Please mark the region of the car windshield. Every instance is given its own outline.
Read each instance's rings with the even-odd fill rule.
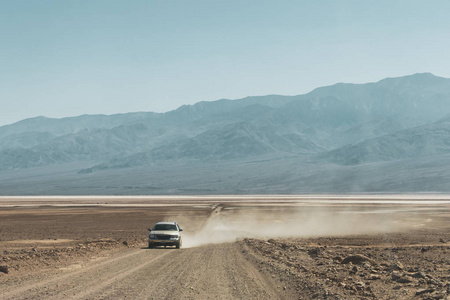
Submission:
[[[154,230],[172,231],[176,231],[177,230],[177,226],[173,224],[156,224],[153,229]]]

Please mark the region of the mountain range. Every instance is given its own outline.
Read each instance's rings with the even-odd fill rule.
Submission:
[[[138,112],[113,115],[88,115],[59,119],[37,117],[0,127],[0,195],[66,194],[225,194],[248,193],[272,194],[281,193],[367,193],[450,192],[450,160],[450,80],[427,73],[422,73],[364,84],[340,84],[318,88],[307,94],[295,96],[270,95],[233,100],[226,99],[183,106],[167,113]]]

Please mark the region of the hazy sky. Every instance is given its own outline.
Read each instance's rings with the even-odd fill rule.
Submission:
[[[213,0],[97,1],[93,0],[61,1],[0,0],[0,126],[26,118],[37,116],[59,117],[98,113],[109,114],[136,111],[167,111],[186,104],[223,98],[236,99],[251,95],[279,94],[288,95],[303,94],[317,87],[342,82],[360,83],[421,72],[430,72],[443,77],[450,77],[450,1],[379,0],[375,1],[333,1],[235,0],[217,1]]]

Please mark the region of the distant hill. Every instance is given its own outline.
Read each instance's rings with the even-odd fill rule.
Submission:
[[[245,191],[231,177],[240,177],[231,170],[241,170],[239,174],[250,180],[252,191],[264,193],[297,191],[300,184],[293,179],[300,178],[310,186],[302,189],[317,192],[333,192],[339,190],[334,184],[318,184],[337,177],[331,170],[339,170],[344,174],[373,168],[382,169],[394,164],[400,169],[450,155],[450,80],[426,73],[384,79],[378,82],[363,84],[340,84],[318,88],[307,94],[295,96],[282,96],[276,95],[249,97],[237,100],[221,100],[187,105],[166,113],[141,112],[112,115],[88,115],[59,119],[37,117],[0,127],[0,193],[45,193],[47,183],[49,194],[56,175],[64,174],[73,183],[88,177],[90,184],[99,184],[98,193],[130,193],[125,189],[106,189],[104,179],[112,172],[125,181],[133,182],[135,172],[162,172],[171,178],[167,170],[204,170],[194,176],[201,185],[216,177],[233,192]],[[369,192],[391,190],[389,186],[364,184],[364,180],[370,181],[370,177],[352,179],[358,187],[347,191]],[[27,191],[22,187],[30,181],[30,174],[35,172],[48,179],[39,190]],[[447,181],[437,180],[440,185],[421,184],[425,192],[432,186],[439,192],[450,190]],[[146,190],[140,187],[141,192],[182,193],[176,187]],[[212,184],[201,190],[205,193],[228,192]],[[434,174],[435,164],[424,163],[427,174]],[[211,173],[208,168],[216,169],[226,167],[228,174]],[[60,192],[64,194],[69,183],[59,182]],[[284,169],[274,168],[273,164],[288,162]],[[252,173],[245,166],[266,174],[262,180],[260,174]],[[89,189],[81,184],[77,193],[83,193]],[[450,176],[447,172],[440,172],[444,179]],[[420,176],[414,189],[421,186]],[[391,170],[388,177],[397,172]],[[322,189],[311,188],[317,185]]]
[[[403,160],[405,159],[430,157],[439,155],[450,154],[450,122],[439,122],[437,123],[404,130],[395,133],[372,139],[369,139],[354,145],[347,145],[318,156],[318,158],[331,162],[344,165],[355,165],[365,163],[369,163],[384,161]]]

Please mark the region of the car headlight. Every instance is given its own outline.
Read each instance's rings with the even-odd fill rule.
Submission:
[[[179,237],[179,235],[171,235],[171,239],[172,238],[178,239]]]
[[[150,234],[149,237],[151,239],[156,239],[156,235],[154,234]]]

